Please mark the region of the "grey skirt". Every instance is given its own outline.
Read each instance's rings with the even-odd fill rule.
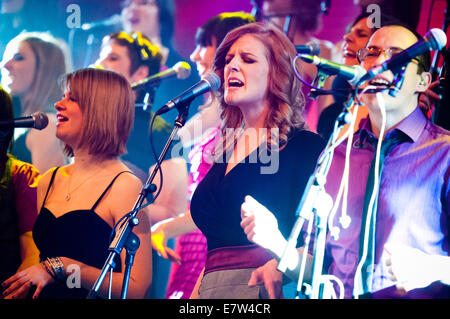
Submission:
[[[221,270],[210,272],[203,276],[199,289],[198,296],[199,299],[268,299],[269,297],[263,283],[259,284],[256,286],[248,286],[248,282],[250,279],[252,272],[257,268],[248,268],[244,269]]]

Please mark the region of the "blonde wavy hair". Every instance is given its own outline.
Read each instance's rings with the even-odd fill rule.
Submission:
[[[265,120],[265,126],[268,130],[267,143],[268,147],[278,144],[283,147],[287,144],[288,136],[292,129],[304,129],[305,123],[302,114],[305,105],[304,98],[301,89],[301,82],[296,76],[291,64],[294,58],[297,53],[295,47],[292,43],[281,31],[275,27],[267,24],[258,22],[245,25],[237,28],[229,32],[217,50],[214,61],[214,72],[224,81],[225,58],[232,45],[241,37],[248,34],[256,38],[264,45],[267,50],[267,58],[269,63],[268,90],[267,94],[270,106],[270,109]],[[223,96],[224,88],[223,83],[217,94],[221,104],[222,110],[221,114],[222,122],[222,135],[226,137],[226,130],[231,128],[236,129],[240,129],[243,124],[243,116],[239,108],[226,103]],[[278,128],[278,134],[277,138],[270,134],[271,129]]]

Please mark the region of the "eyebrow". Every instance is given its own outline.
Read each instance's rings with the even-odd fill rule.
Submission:
[[[255,58],[257,57],[256,55],[250,52],[246,51],[242,51],[238,53],[241,55],[246,56],[251,56]],[[234,56],[234,53],[229,53],[225,56],[227,57]]]
[[[406,49],[404,49],[399,47],[391,46],[393,47],[388,47],[388,49],[404,50]],[[372,48],[381,49],[379,46],[375,46],[371,45],[373,46],[368,46],[368,48]]]
[[[363,28],[357,28],[353,30],[355,31],[354,32],[358,34],[365,34],[369,35],[370,33],[371,32]]]

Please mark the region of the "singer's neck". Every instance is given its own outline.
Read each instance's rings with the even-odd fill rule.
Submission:
[[[386,108],[386,122],[383,137],[389,132],[394,129],[408,116],[414,111],[417,105],[417,101],[405,105],[411,105],[411,107],[399,107],[390,109]],[[371,128],[374,135],[378,138],[380,137],[381,133],[383,118],[382,114],[378,106],[370,107],[369,105],[369,113]]]
[[[73,166],[76,167],[80,169],[89,170],[99,166],[98,165],[106,166],[110,163],[118,160],[114,157],[104,157],[96,155],[91,154],[90,155],[89,150],[81,149],[77,149],[79,150],[74,150],[74,157]]]
[[[241,111],[243,115],[244,127],[247,128],[253,128],[257,129],[261,128],[265,128],[265,121],[269,110],[269,106],[267,101],[260,103],[256,103],[251,105],[247,105],[247,107],[240,107]]]

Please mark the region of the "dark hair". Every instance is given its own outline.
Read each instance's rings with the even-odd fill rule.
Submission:
[[[11,120],[14,118],[12,98],[0,85],[0,120],[5,121]],[[0,132],[0,163],[5,162],[7,158],[7,154],[8,150],[11,145],[14,130],[13,126],[9,128],[1,129]]]
[[[197,31],[195,39],[197,45],[206,46],[212,46],[212,39],[215,38],[217,42],[218,47],[228,32],[240,26],[250,23],[255,22],[255,18],[251,14],[243,12],[225,12],[217,15],[210,19],[201,26]]]
[[[149,75],[159,72],[162,60],[162,55],[158,46],[151,43],[151,41],[140,32],[128,33],[124,31],[120,31],[106,36],[103,40],[103,45],[106,45],[108,42],[113,41],[120,45],[127,48],[128,56],[130,59],[130,74],[132,74],[141,66],[147,66],[148,68]]]
[[[399,20],[394,17],[387,15],[383,13],[380,13],[380,24],[378,28],[376,27],[372,28],[371,29],[372,34],[379,28],[390,25],[392,25],[401,23]],[[348,33],[352,27],[356,25],[360,20],[370,17],[373,13],[363,12],[362,13],[358,15],[352,23],[348,25],[346,29],[346,33]]]
[[[422,0],[384,0],[380,1],[378,5],[380,6],[384,14],[394,17],[403,24],[408,26],[409,29],[417,29],[418,24],[420,16],[421,4]],[[366,12],[367,8],[370,4],[362,7],[362,12]]]

